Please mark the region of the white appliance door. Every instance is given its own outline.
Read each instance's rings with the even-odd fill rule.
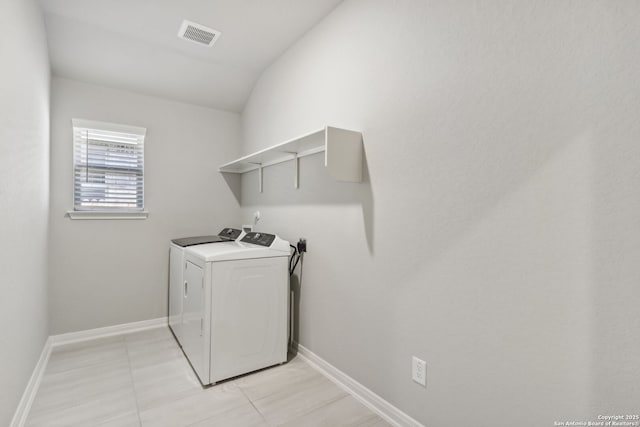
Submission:
[[[183,350],[201,381],[204,385],[208,383],[209,356],[204,344],[209,344],[205,336],[204,326],[205,308],[204,275],[203,269],[187,260],[185,263],[184,278],[183,307],[183,325],[182,323]]]
[[[182,311],[184,286],[183,277],[184,262],[183,249],[178,247],[170,246],[169,279],[169,325],[181,346],[183,340],[182,336]]]
[[[211,361],[210,375],[213,382],[266,367],[285,362],[287,357],[288,276],[287,265],[287,257],[268,258],[217,262],[212,263]]]

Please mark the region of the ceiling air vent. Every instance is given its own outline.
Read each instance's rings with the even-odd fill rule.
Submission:
[[[184,20],[178,33],[178,37],[204,46],[211,47],[217,40],[220,36],[222,34],[218,31],[196,23]]]

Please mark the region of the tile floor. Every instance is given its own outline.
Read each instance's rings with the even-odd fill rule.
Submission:
[[[165,327],[59,347],[53,351],[26,423],[28,427],[44,426],[69,427],[75,426],[126,427],[208,427],[212,426],[229,427],[316,427],[325,426],[382,427],[388,424],[299,358],[294,357],[286,364],[247,375],[204,389],[200,385],[169,330]]]

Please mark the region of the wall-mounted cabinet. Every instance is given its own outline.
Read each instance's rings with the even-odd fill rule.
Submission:
[[[295,161],[294,187],[298,189],[298,158],[309,155],[324,152],[324,161],[327,172],[337,181],[346,182],[362,182],[363,147],[362,136],[360,132],[327,126],[327,127],[298,137],[251,154],[220,166],[218,170],[223,173],[237,173],[242,174],[254,170],[259,170],[259,186],[262,193],[262,168],[288,161]]]

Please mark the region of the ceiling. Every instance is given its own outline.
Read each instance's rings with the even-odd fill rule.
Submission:
[[[337,6],[341,0],[39,0],[44,12],[53,75],[231,111],[240,112],[261,72],[297,40]],[[220,31],[222,35],[210,49],[178,38],[177,34],[184,18]]]

